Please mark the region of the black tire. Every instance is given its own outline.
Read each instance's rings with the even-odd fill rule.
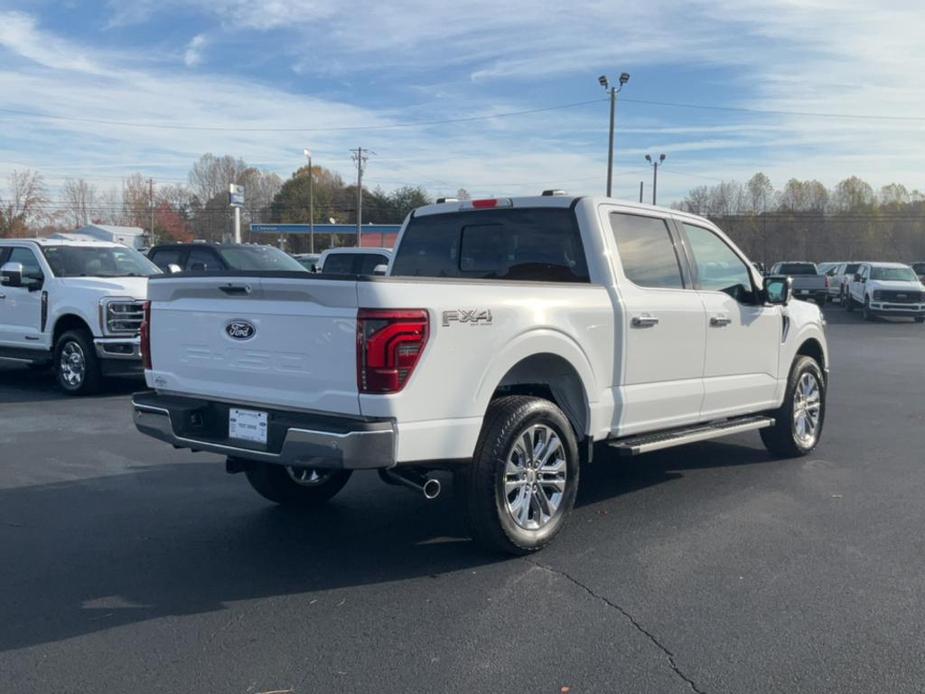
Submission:
[[[854,302],[850,294],[846,293],[844,303],[846,311],[851,312],[855,309]]]
[[[870,311],[870,298],[865,296],[865,302],[863,306],[863,318],[865,321],[872,322],[875,318],[874,314]]]
[[[77,396],[91,395],[100,391],[103,382],[103,378],[100,365],[91,336],[88,331],[82,329],[68,330],[60,335],[55,345],[53,366],[56,378],[60,388],[67,394]],[[77,361],[72,361],[71,366],[67,367],[63,366],[62,362],[66,355],[71,355]],[[79,371],[79,378],[73,375]],[[79,360],[80,366],[76,365]]]
[[[328,501],[344,487],[352,474],[352,470],[317,470],[306,468],[290,468],[280,465],[253,462],[245,471],[247,480],[260,495],[269,500],[282,505],[302,507],[313,507]],[[308,480],[300,483],[293,477],[311,473],[318,477],[317,481]]]
[[[925,316],[917,316],[913,318],[916,323],[921,323],[925,322]]]
[[[762,440],[766,448],[777,457],[790,458],[805,456],[815,448],[821,436],[825,419],[826,403],[826,383],[824,375],[819,365],[812,357],[799,355],[794,362],[788,380],[783,403],[780,408],[770,414],[776,419],[775,426],[760,430]],[[809,442],[799,436],[794,416],[796,403],[796,390],[806,373],[815,380],[819,393],[819,404],[818,417],[813,440]]]
[[[560,532],[573,508],[579,480],[579,458],[577,441],[569,421],[556,405],[545,399],[523,396],[507,396],[495,400],[490,405],[484,421],[471,466],[458,476],[470,531],[474,539],[488,549],[514,555],[525,555],[539,550],[546,545]],[[540,475],[533,456],[538,442],[545,446],[551,439],[550,432],[557,437],[560,445],[555,451],[555,459],[564,465],[560,476],[550,477],[551,473]],[[509,457],[523,460],[523,478],[509,479],[506,469]],[[515,520],[513,506],[518,501],[520,508],[527,507],[527,519]],[[531,452],[529,459],[516,456],[516,447],[523,451],[528,440]],[[547,494],[561,480],[563,491]],[[520,488],[507,491],[507,484],[518,484]],[[554,509],[551,505],[557,493],[558,502]],[[524,437],[532,428],[532,437]],[[549,518],[542,508],[544,502]]]

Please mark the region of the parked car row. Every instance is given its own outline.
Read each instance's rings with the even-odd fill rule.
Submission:
[[[828,301],[837,301],[849,311],[862,309],[866,320],[870,320],[877,316],[911,317],[917,322],[925,322],[925,261],[909,264],[883,262],[829,262],[817,264],[801,261],[785,261],[772,266],[769,275],[784,275],[792,278],[793,293],[796,298],[811,300],[822,306]]]

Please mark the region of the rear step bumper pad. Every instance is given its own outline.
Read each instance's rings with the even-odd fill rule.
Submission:
[[[201,399],[156,394],[153,390],[134,394],[132,401],[136,428],[142,433],[171,444],[175,447],[215,453],[241,459],[285,465],[341,469],[364,469],[389,468],[395,465],[396,434],[391,420],[356,419],[268,409],[257,405],[219,402]],[[269,428],[267,445],[228,439],[228,412],[229,406],[268,411]]]
[[[774,426],[775,419],[764,416],[744,416],[712,423],[619,439],[608,442],[608,445],[618,450],[621,455],[635,455],[706,440],[718,438]]]

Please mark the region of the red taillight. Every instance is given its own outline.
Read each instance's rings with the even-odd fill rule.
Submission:
[[[399,392],[410,377],[427,342],[429,330],[429,319],[427,311],[415,309],[364,309],[360,308],[357,317],[357,384],[360,392],[380,394]]]
[[[826,288],[829,288],[830,286],[830,280],[829,276],[825,276],[825,284]]]
[[[151,308],[149,300],[143,303],[143,320],[140,327],[140,348],[144,369],[152,369],[150,342]]]

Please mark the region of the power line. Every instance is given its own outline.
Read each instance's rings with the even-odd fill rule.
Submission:
[[[648,105],[716,111],[734,112],[767,115],[781,115],[807,117],[865,120],[875,120],[909,122],[925,122],[925,116],[898,116],[867,114],[854,114],[827,112],[795,111],[788,110],[760,109],[741,107],[696,104],[627,98],[623,97],[622,101]]]
[[[573,108],[603,101],[596,99],[524,110],[494,113],[486,115],[424,121],[415,121],[376,125],[343,126],[311,128],[230,127],[218,126],[200,126],[154,122],[123,121],[63,116],[11,109],[0,108],[0,113],[5,113],[42,119],[133,127],[176,130],[244,132],[325,132],[374,130],[421,127],[487,120]]]

